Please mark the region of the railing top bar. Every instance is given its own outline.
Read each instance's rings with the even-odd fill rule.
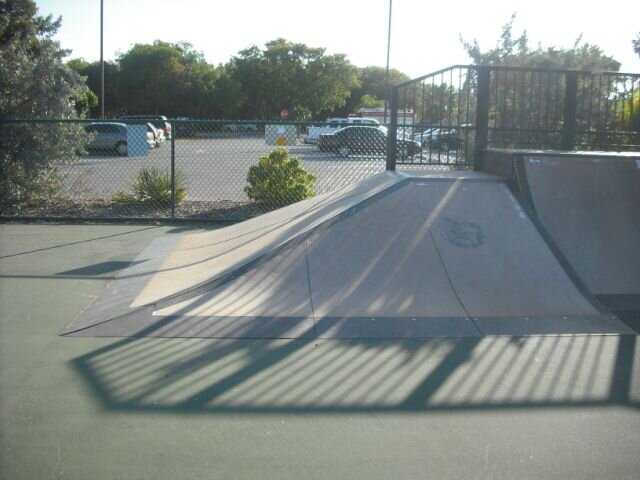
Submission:
[[[399,84],[395,85],[394,88],[401,88],[409,86],[435,76],[440,75],[455,69],[460,69],[477,70],[481,68],[486,68],[493,71],[511,71],[530,72],[553,73],[561,73],[559,74],[573,73],[596,76],[600,75],[609,76],[614,76],[636,78],[640,79],[640,73],[630,73],[610,71],[597,71],[583,70],[561,69],[552,69],[532,67],[508,66],[474,65],[469,65],[457,64],[445,68]]]
[[[610,71],[590,70],[559,69],[553,69],[530,67],[508,66],[472,66],[472,68],[486,67],[491,70],[512,71],[537,72],[544,73],[573,73],[591,75],[595,76],[599,75],[616,76],[623,76],[640,78],[640,73],[631,73]]]
[[[400,88],[411,85],[415,83],[426,79],[430,77],[442,74],[454,69],[472,69],[477,67],[473,65],[469,65],[459,64],[460,65],[455,65],[448,67],[442,69],[411,80],[395,85],[394,88]]]
[[[314,120],[294,121],[277,119],[269,120],[244,120],[222,119],[181,119],[167,118],[166,121],[175,124],[205,124],[228,125],[290,125],[317,126],[332,125],[336,122],[321,120]],[[37,123],[70,123],[74,124],[83,123],[109,123],[140,124],[142,120],[147,120],[152,123],[154,119],[120,119],[116,118],[104,119],[74,119],[52,118],[0,118],[0,124]],[[344,124],[343,126],[352,126],[352,124]],[[364,125],[367,126],[376,126],[374,125]]]

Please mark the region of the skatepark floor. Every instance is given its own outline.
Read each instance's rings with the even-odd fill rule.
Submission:
[[[421,339],[251,339],[62,337],[59,333],[154,239],[191,232],[187,226],[1,224],[0,233],[0,479],[227,478],[241,479],[416,478],[538,479],[636,479],[640,468],[640,345],[635,335],[568,335],[452,337]]]

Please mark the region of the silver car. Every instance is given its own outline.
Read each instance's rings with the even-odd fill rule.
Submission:
[[[114,152],[122,156],[126,156],[128,151],[127,142],[127,127],[124,123],[108,122],[90,123],[85,128],[86,132],[92,135],[93,139],[87,146],[87,150],[105,154]]]

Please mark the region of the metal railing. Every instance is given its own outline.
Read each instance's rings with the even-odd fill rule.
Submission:
[[[640,149],[640,74],[493,66],[456,65],[395,86],[392,91],[390,119],[397,124],[397,135],[410,135],[423,143],[423,156],[408,162],[397,158],[394,142],[389,142],[389,168],[394,169],[396,164],[418,163],[431,164],[451,163],[470,166],[478,160],[480,152],[487,148],[507,148],[623,151]],[[397,112],[412,112],[411,119]],[[392,130],[388,138],[395,136]]]

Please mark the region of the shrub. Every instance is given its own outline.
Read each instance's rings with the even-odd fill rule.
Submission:
[[[290,157],[287,148],[277,148],[270,152],[268,156],[261,157],[258,164],[250,167],[247,177],[248,185],[245,190],[249,198],[265,206],[278,208],[311,197],[315,195],[313,188],[316,180],[315,176],[305,171],[299,157]]]
[[[128,194],[124,192],[118,192],[112,198],[112,202],[122,204],[143,203],[147,202],[162,205],[170,204],[172,199],[171,180],[171,174],[168,170],[163,171],[155,166],[141,169],[137,176],[130,184],[133,194]],[[186,183],[186,177],[182,171],[176,170],[175,174],[176,204],[180,203],[185,199],[187,194]]]

